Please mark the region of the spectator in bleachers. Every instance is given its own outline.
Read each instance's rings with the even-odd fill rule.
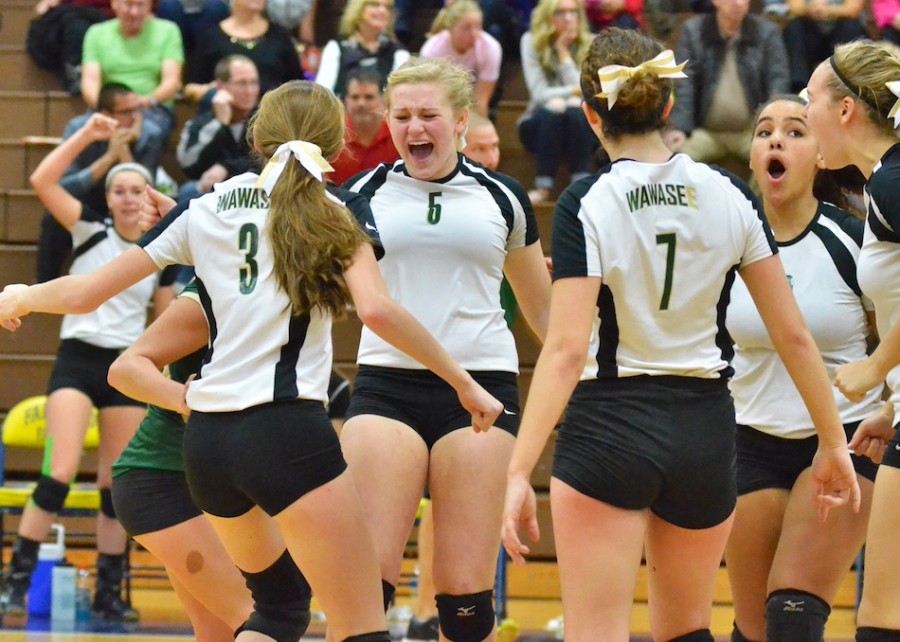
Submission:
[[[140,104],[145,118],[154,122],[168,137],[174,126],[173,99],[181,88],[181,73],[184,57],[180,31],[174,23],[157,18],[151,14],[152,0],[113,0],[112,5],[116,18],[94,25],[88,29],[84,39],[81,90],[83,98],[90,107],[96,107],[100,90],[104,84],[114,82],[125,84],[140,96]]]
[[[486,118],[477,114],[470,114],[468,126],[465,136],[465,146],[461,152],[470,159],[481,164],[490,170],[497,171],[500,160],[500,141],[498,133],[493,123]]]
[[[900,0],[872,0],[872,11],[875,23],[880,31],[881,39],[900,47]]]
[[[862,21],[862,15],[866,0],[788,0],[789,14],[792,18],[784,27],[783,36],[789,58],[791,90],[797,92],[805,88],[814,68],[823,60],[831,56],[836,45],[849,42],[856,39],[869,37],[869,33]]]
[[[115,119],[119,125],[109,140],[97,140],[85,148],[66,171],[60,183],[71,195],[79,199],[86,206],[82,216],[88,218],[95,212],[98,220],[103,220],[108,214],[104,181],[110,168],[123,162],[136,162],[145,167],[153,177],[158,168],[165,143],[164,133],[157,125],[142,116],[141,97],[124,85],[110,82],[102,88],[99,94],[97,107],[99,112]],[[71,250],[71,235],[47,212],[42,218],[37,257],[37,282],[44,282],[60,275]],[[66,125],[63,136],[67,140],[83,127],[90,115],[86,114],[75,117]]]
[[[290,80],[299,79],[303,77],[297,52],[289,33],[283,28],[271,21],[264,13],[265,0],[231,0],[232,15],[205,33],[188,63],[185,75],[186,82],[185,97],[191,100],[199,100],[215,87],[215,67],[222,59],[233,54],[241,54],[251,59],[256,65],[260,82],[260,95]]]
[[[85,34],[90,26],[114,16],[109,0],[40,0],[35,6],[36,17],[29,26],[26,42],[26,50],[37,65],[42,68],[62,75],[64,90],[73,95],[80,95],[81,91],[82,48]]]
[[[46,410],[48,462],[23,513],[0,597],[0,609],[3,613],[21,615],[25,613],[25,598],[38,558],[38,551],[56,514],[62,509],[81,460],[82,447],[93,407],[99,408],[100,438],[97,486],[100,490],[100,509],[97,514],[97,578],[91,611],[98,617],[117,621],[138,619],[138,615],[121,596],[126,535],[115,515],[111,499],[111,466],[133,435],[144,414],[144,405],[116,391],[107,382],[107,369],[120,353],[139,337],[146,324],[147,309],[156,289],[157,275],[151,274],[90,313],[64,316],[60,336],[62,340],[48,387]],[[60,183],[64,172],[81,152],[97,141],[109,140],[119,132],[119,123],[113,118],[95,112],[80,129],[47,156],[29,178],[38,198],[58,221],[72,233],[77,250],[70,274],[92,273],[132,247],[142,234],[139,225],[142,197],[153,176],[137,163],[119,163],[107,173],[105,184],[111,220],[97,221],[97,213],[88,213],[89,207],[71,195]]]
[[[346,91],[348,75],[351,71],[360,67],[374,68],[380,75],[383,87],[389,74],[409,59],[409,53],[393,35],[393,0],[349,0],[340,21],[340,35],[342,40],[330,40],[323,49],[316,82],[330,89],[342,99]]]
[[[596,32],[609,27],[617,27],[625,29],[641,29],[643,25],[643,10],[644,0],[585,0],[586,13],[592,30]]]
[[[435,19],[430,36],[421,49],[420,55],[424,58],[445,57],[471,72],[474,77],[475,104],[474,111],[483,116],[487,116],[490,102],[500,74],[503,53],[500,43],[492,36],[483,30],[483,13],[478,3],[473,0],[456,0],[443,8]]]
[[[699,162],[717,162],[730,158],[739,160],[744,166],[749,160],[754,111],[772,96],[788,92],[788,67],[784,44],[777,25],[761,16],[749,14],[749,0],[713,0],[716,11],[691,18],[683,24],[675,53],[676,59],[687,61],[687,78],[675,84],[675,103],[670,115],[672,128],[666,135],[667,146],[674,151],[682,151]]]
[[[381,163],[390,163],[398,159],[399,155],[391,138],[385,115],[385,107],[380,75],[376,70],[369,68],[358,68],[350,73],[344,100],[346,115],[345,145],[338,157],[331,162],[334,171],[329,177],[333,182],[340,184],[361,171],[374,167]]]
[[[550,200],[559,166],[565,158],[572,183],[591,172],[591,155],[596,146],[596,141],[581,109],[580,64],[591,42],[591,37],[582,0],[541,0],[532,13],[531,28],[521,39],[521,62],[530,99],[525,112],[519,121],[519,132],[523,146],[530,152],[536,154],[536,173],[533,189],[528,192],[533,204]]]
[[[317,4],[317,0],[266,0],[266,14],[271,21],[285,29],[294,37],[298,38],[300,42],[311,44],[315,42],[314,28]]]
[[[158,0],[156,11],[157,17],[174,22],[180,29],[186,58],[188,58],[204,33],[226,18],[230,13],[229,3],[224,0]]]
[[[195,197],[210,191],[215,184],[237,175],[257,168],[246,137],[248,120],[257,108],[260,95],[260,83],[257,69],[252,60],[243,55],[233,54],[220,61],[215,70],[215,91],[209,108],[201,107],[197,115],[186,123],[181,133],[177,149],[177,159],[186,176],[194,180],[182,186],[179,196],[179,200]]]

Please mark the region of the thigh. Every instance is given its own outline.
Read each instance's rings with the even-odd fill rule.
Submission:
[[[231,559],[208,519],[202,515],[167,528],[136,536],[135,540],[158,558],[164,565],[173,582],[183,587],[198,604],[228,625],[230,632],[236,630],[249,616],[253,606],[251,597],[240,572]],[[184,603],[183,593],[178,593]]]
[[[891,629],[900,629],[900,610],[896,608],[900,601],[900,584],[897,580],[895,571],[898,562],[897,535],[900,530],[900,511],[896,510],[900,502],[900,469],[882,463],[876,478],[866,542],[865,565],[866,572],[862,600],[858,614],[858,625]]]
[[[85,436],[90,420],[93,407],[91,401],[83,392],[70,388],[61,388],[51,393],[48,397],[45,410],[47,443],[45,447],[50,449],[50,469],[43,472],[66,484],[73,479],[78,470]]]
[[[432,449],[429,482],[434,518],[434,579],[437,592],[458,595],[488,590],[493,584],[497,558],[500,547],[500,532],[506,481],[506,471],[516,439],[510,433],[495,427],[484,433],[476,433],[470,428],[457,430],[440,439]]]
[[[551,480],[551,504],[553,515],[553,528],[562,592],[562,598],[567,640],[574,642],[625,642],[629,641],[630,617],[635,585],[642,554],[644,538],[650,515],[649,510],[632,510],[615,507],[587,496],[555,478]]]
[[[113,406],[100,409],[99,414],[100,438],[98,457],[98,469],[97,480],[98,486],[108,488],[111,483],[111,467],[135,433],[146,412],[146,407],[130,406]]]
[[[769,574],[778,544],[783,517],[789,501],[789,491],[780,489],[768,488],[741,495],[737,501],[734,524],[726,546],[725,557],[735,612],[735,622],[743,634],[751,640],[761,640],[765,638],[765,604],[768,593]]]
[[[709,628],[712,614],[712,604],[717,576],[733,519],[733,514],[719,524],[708,528],[692,529],[676,526],[656,516],[651,518],[646,539],[646,555],[649,572],[650,627],[654,639],[669,640],[694,631]]]
[[[399,580],[400,568],[406,544],[415,519],[415,514],[424,489],[428,466],[428,450],[420,436],[410,427],[396,420],[374,415],[358,415],[346,421],[341,433],[341,445],[359,495],[368,528],[371,533],[377,553],[383,579],[395,585]]]

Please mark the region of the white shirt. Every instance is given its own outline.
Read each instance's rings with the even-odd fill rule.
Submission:
[[[104,303],[94,311],[86,314],[63,316],[60,339],[77,339],[98,347],[121,350],[131,345],[145,329],[147,320],[147,310],[157,283],[158,275],[152,275],[142,280]],[[130,241],[123,239],[116,231],[111,222],[96,222],[80,220],[70,230],[73,242],[73,259],[69,274],[83,275],[92,273],[105,265],[135,244]]]
[[[724,325],[725,308],[736,270],[778,252],[754,196],[746,186],[724,172],[694,161],[684,154],[677,154],[665,163],[652,164],[623,159],[612,163],[600,173],[572,184],[558,201],[554,216],[553,247],[554,279],[591,276],[603,278],[582,379],[654,375],[673,375],[703,378],[728,378],[731,348]]]
[[[422,181],[407,175],[402,159],[391,166],[384,164],[347,182],[344,187],[368,197],[386,255],[378,262],[391,295],[430,331],[455,360],[468,370],[518,372],[518,360],[513,337],[505,322],[499,294],[507,252],[539,241],[537,227],[526,193],[511,178],[489,171],[460,155],[457,169],[442,181]],[[425,367],[363,327],[358,356],[359,364],[420,370]]]
[[[815,217],[804,232],[791,241],[778,244],[782,261],[796,300],[832,379],[837,366],[866,358],[867,307],[872,306],[862,299],[856,275],[856,261],[859,255],[863,229],[863,223],[830,204],[821,203]],[[735,402],[737,422],[781,438],[802,439],[815,435],[815,427],[803,401],[774,347],[745,285],[739,278],[734,285],[728,310],[727,327],[735,342],[734,375],[730,386]],[[880,405],[881,385],[859,403],[853,403],[833,387],[841,421],[845,424],[861,420],[874,413]]]

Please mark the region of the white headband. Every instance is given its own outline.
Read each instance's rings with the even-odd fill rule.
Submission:
[[[618,94],[624,84],[641,71],[663,78],[684,78],[688,77],[682,71],[688,61],[679,64],[675,63],[673,50],[665,50],[651,60],[642,63],[634,67],[630,67],[619,65],[608,65],[601,68],[597,71],[601,86],[601,92],[598,97],[607,99],[608,109],[612,109],[617,99]]]
[[[889,118],[893,118],[893,123],[895,130],[900,124],[900,81],[889,81],[884,84],[898,99],[894,104],[889,113]]]
[[[278,148],[261,173],[256,183],[256,188],[261,188],[269,196],[285,168],[287,163],[292,156],[315,178],[321,182],[325,173],[333,171],[333,167],[325,160],[321,153],[321,149],[315,144],[304,141],[296,140],[284,143]]]

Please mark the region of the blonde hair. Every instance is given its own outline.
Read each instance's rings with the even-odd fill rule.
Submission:
[[[362,20],[362,14],[367,5],[370,0],[348,0],[339,22],[339,34],[344,37],[348,37],[352,35],[357,31]],[[394,38],[393,19],[387,25],[386,32],[392,39]]]
[[[479,16],[483,16],[482,10],[479,4],[473,0],[455,0],[441,8],[434,20],[428,35],[432,36],[446,29],[452,28],[462,19],[470,15],[478,14]]]
[[[325,186],[297,162],[289,161],[270,195],[267,232],[273,255],[274,273],[281,288],[287,293],[294,315],[306,314],[315,306],[336,316],[342,316],[351,300],[343,275],[359,246],[369,241],[347,209],[326,195]],[[306,81],[290,81],[264,94],[258,110],[249,123],[248,136],[265,161],[272,157],[280,145],[291,140],[303,140],[318,145],[326,158],[336,156],[342,147],[344,134],[344,112],[340,101],[325,87]]]
[[[556,38],[555,29],[552,18],[562,0],[541,0],[531,13],[530,31],[534,48],[536,52],[540,63],[545,72],[553,72],[557,58],[556,50],[553,44]],[[572,54],[576,64],[580,64],[585,57],[590,46],[592,35],[589,29],[586,15],[583,0],[575,0],[576,8],[578,12],[578,35],[574,42],[574,48]]]
[[[900,61],[881,46],[869,40],[859,40],[836,47],[832,58],[822,64],[828,66],[833,73],[828,85],[834,100],[849,96],[864,106],[869,119],[881,129],[894,134],[893,120],[887,115],[898,98],[886,86],[887,81],[900,81]]]
[[[662,114],[672,91],[672,81],[645,71],[638,72],[622,86],[613,109],[609,110],[607,99],[598,95],[602,92],[598,71],[606,65],[619,65],[634,67],[652,59],[664,50],[663,45],[638,31],[610,28],[602,31],[593,41],[581,68],[581,86],[584,97],[589,106],[602,117],[604,134],[612,138],[628,134],[637,134],[660,130],[666,125]]]

